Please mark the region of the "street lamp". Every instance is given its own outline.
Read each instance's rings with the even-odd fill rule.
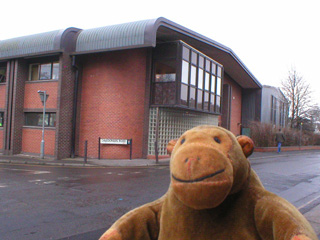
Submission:
[[[40,156],[43,160],[44,156],[44,147],[45,143],[44,138],[45,120],[46,104],[46,102],[49,96],[50,95],[46,94],[46,91],[43,91],[39,90],[38,93],[40,97],[41,101],[43,105],[43,113],[42,130],[42,137],[40,153]]]

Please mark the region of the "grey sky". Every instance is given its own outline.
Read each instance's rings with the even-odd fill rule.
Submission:
[[[249,0],[214,0],[194,1],[166,0],[106,1],[93,0],[84,2],[71,0],[56,0],[50,3],[39,0],[15,0],[2,2],[2,20],[0,35],[0,40],[70,27],[75,27],[86,29],[121,23],[160,17],[164,17],[221,43],[232,49],[261,83],[266,85],[279,86],[282,79],[286,78],[289,70],[293,67],[310,83],[314,92],[314,101],[320,105],[320,78],[318,73],[320,49],[320,36],[319,32],[320,16],[319,11],[320,2],[316,0],[299,1],[295,0],[271,0],[267,1]]]

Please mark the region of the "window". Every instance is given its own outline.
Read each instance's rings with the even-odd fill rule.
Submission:
[[[180,103],[182,105],[187,106],[192,109],[196,109],[200,111],[212,112],[217,113],[221,113],[221,102],[222,70],[222,66],[200,52],[194,49],[189,46],[182,44],[182,59],[181,70]]]
[[[37,126],[42,127],[43,117],[43,113],[27,112],[29,113],[25,113],[25,126]],[[45,126],[48,127],[55,127],[56,119],[56,113],[46,113],[45,116]]]
[[[4,112],[0,112],[0,127],[3,127],[4,123]]]
[[[223,70],[223,66],[213,60],[199,51],[181,41],[175,42],[158,44],[153,52],[153,67],[152,94],[151,104],[159,106],[166,106],[188,108],[196,111],[216,113],[221,113],[221,98]]]
[[[6,82],[6,67],[0,67],[0,83],[2,83]]]
[[[44,63],[40,64],[38,63],[34,64],[30,64],[30,68],[29,79],[30,81],[45,80],[57,80],[59,77],[59,63],[57,62],[52,62],[48,63]]]
[[[275,125],[276,125],[277,113],[277,98],[273,96],[271,96],[271,123]]]
[[[174,82],[176,78],[176,66],[175,68],[176,61],[174,60],[168,60],[166,61],[159,61],[155,63],[155,73],[156,71],[155,80],[157,82]]]

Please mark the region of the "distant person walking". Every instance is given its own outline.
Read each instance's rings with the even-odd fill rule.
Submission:
[[[278,145],[278,151],[276,152],[280,153],[281,151],[281,146],[282,144],[285,140],[284,134],[280,131],[282,130],[280,128],[278,133],[276,133],[276,139],[275,139]]]

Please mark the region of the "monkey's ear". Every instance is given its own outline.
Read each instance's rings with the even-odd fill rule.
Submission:
[[[243,152],[246,157],[248,157],[253,153],[254,147],[254,143],[252,139],[244,135],[241,135],[237,137],[237,139],[239,143],[242,148]]]
[[[174,148],[174,147],[176,144],[178,140],[179,139],[172,139],[174,140],[170,140],[167,146],[167,151],[170,156],[172,152]]]

